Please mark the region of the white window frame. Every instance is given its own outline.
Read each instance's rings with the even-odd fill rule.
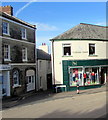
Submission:
[[[71,47],[71,43],[64,43],[63,42],[62,47],[63,53],[62,51],[63,56],[71,56],[72,54]],[[70,50],[71,54],[69,55],[64,55],[64,47],[70,47]]]
[[[24,61],[27,61],[27,48],[24,48],[22,49],[22,61],[24,62]],[[26,54],[24,55],[24,54]],[[24,53],[25,52],[25,53]]]
[[[9,25],[9,23],[4,21],[2,23],[2,31],[4,35],[9,35],[10,37]],[[6,23],[7,25],[7,32],[8,33],[4,32],[3,27],[4,29],[3,24]]]
[[[96,55],[96,44],[94,43],[89,43],[89,48],[90,46],[90,45],[94,45],[95,50],[94,54],[90,54],[90,50],[89,53],[89,55]]]
[[[10,45],[6,44],[4,44],[4,61],[10,61]],[[8,58],[5,58],[5,55],[8,51]],[[8,46],[8,49],[6,50],[5,46]]]
[[[22,85],[19,85],[19,71],[18,70],[14,70],[13,75],[13,88],[20,86]],[[16,85],[14,79],[15,77],[15,73],[16,71],[18,76],[17,77],[17,81]]]
[[[27,39],[27,33],[25,28],[21,28],[21,33],[22,39],[28,40]],[[23,32],[23,30],[24,30],[24,31]]]

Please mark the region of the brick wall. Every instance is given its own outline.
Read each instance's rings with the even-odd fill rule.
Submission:
[[[0,6],[0,11],[2,12],[6,12],[8,14],[13,15],[13,7],[11,6]]]

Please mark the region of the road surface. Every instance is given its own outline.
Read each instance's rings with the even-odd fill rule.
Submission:
[[[62,98],[56,99],[47,98],[43,100],[34,102],[33,103],[29,103],[24,105],[17,106],[13,108],[3,110],[2,113],[2,118],[98,118],[105,115],[106,113],[106,91],[100,91],[102,92],[87,94],[79,94],[74,96],[70,96]]]

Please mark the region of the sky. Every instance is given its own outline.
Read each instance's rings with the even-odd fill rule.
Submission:
[[[37,0],[28,0],[31,2],[2,2],[2,6],[9,5],[10,5],[14,8],[13,9],[14,14],[13,15],[22,20],[37,26],[36,34],[36,38],[37,48],[43,43],[46,43],[49,47],[49,49],[51,44],[50,39],[51,39],[57,36],[71,28],[81,23],[86,23],[98,25],[102,25],[100,26],[106,25],[106,2],[37,2]],[[50,52],[50,49],[49,50]]]

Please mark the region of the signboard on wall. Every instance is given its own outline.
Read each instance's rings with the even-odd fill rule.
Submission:
[[[11,68],[11,66],[9,65],[0,65],[0,70],[10,70]]]

